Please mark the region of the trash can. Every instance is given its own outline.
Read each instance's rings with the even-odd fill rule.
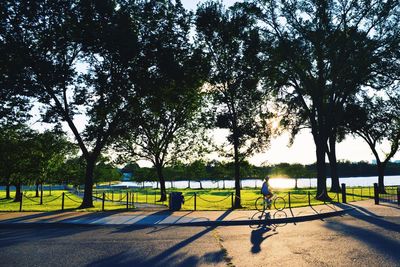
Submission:
[[[175,211],[180,210],[182,205],[184,202],[184,198],[182,194],[182,192],[171,192],[169,195],[169,209]]]

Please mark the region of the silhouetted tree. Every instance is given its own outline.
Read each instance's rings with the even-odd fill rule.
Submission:
[[[151,161],[156,169],[161,188],[160,201],[166,201],[165,179],[163,171],[164,166],[170,161],[196,146],[196,142],[201,140],[199,125],[201,104],[203,100],[201,90],[208,70],[207,65],[200,52],[190,40],[191,20],[191,14],[184,9],[180,1],[143,1],[140,6],[142,11],[138,18],[140,22],[139,34],[140,44],[140,56],[136,73],[136,82],[138,98],[133,98],[130,110],[130,122],[127,126],[129,130],[129,136],[123,136],[119,146],[133,156]]]
[[[24,64],[29,67],[29,90],[35,95],[35,101],[42,104],[42,114],[45,122],[64,122],[68,125],[76,140],[86,162],[85,192],[80,208],[93,207],[92,196],[94,166],[102,151],[106,146],[119,131],[119,127],[128,103],[126,99],[128,95],[133,95],[130,74],[136,53],[136,33],[132,22],[133,10],[122,1],[46,1],[16,2],[7,6],[7,12],[12,14],[16,10],[24,9],[26,12],[19,16],[21,31],[14,32],[24,41],[24,52],[28,50]],[[84,114],[87,118],[85,127],[82,132],[77,125],[77,114]]]
[[[328,139],[333,137],[334,130],[341,121],[340,109],[348,103],[353,101],[354,97],[365,85],[382,88],[393,81],[389,78],[399,63],[391,59],[398,51],[398,18],[399,6],[398,1],[369,1],[365,2],[351,1],[322,0],[318,1],[305,0],[301,1],[279,1],[253,0],[257,7],[256,11],[265,28],[266,38],[274,39],[273,48],[273,55],[269,62],[270,69],[266,74],[270,77],[269,81],[273,82],[272,86],[276,89],[279,99],[287,105],[286,119],[291,121],[292,130],[295,135],[303,124],[310,128],[316,147],[317,169],[317,199],[328,199],[326,187],[326,170],[325,159]]]
[[[18,202],[21,200],[20,196],[22,184],[30,184],[34,179],[38,169],[37,163],[35,160],[34,155],[37,151],[36,147],[32,145],[37,137],[38,133],[32,130],[24,124],[19,124],[15,125],[6,125],[1,128],[0,135],[0,155],[2,160],[0,162],[0,176],[7,186],[6,198],[10,198],[9,185],[12,184],[16,186],[16,193],[14,201]]]
[[[22,122],[29,118],[28,112],[30,105],[28,96],[30,95],[28,83],[30,82],[29,76],[29,72],[25,61],[25,57],[29,48],[24,46],[24,41],[21,34],[25,27],[29,26],[26,20],[20,19],[29,14],[30,11],[26,8],[26,3],[18,3],[18,9],[15,1],[4,0],[0,6],[0,94],[0,123],[7,124]]]
[[[375,157],[378,174],[378,183],[380,193],[385,193],[384,180],[385,169],[389,161],[396,153],[399,149],[400,135],[400,110],[396,108],[391,101],[385,100],[379,97],[372,97],[364,96],[357,106],[353,106],[349,107],[348,112],[351,113],[351,117],[349,116],[348,126],[351,131],[358,136],[360,136],[367,143]],[[390,148],[388,152],[384,154],[383,159],[380,155],[378,149],[382,142],[387,142],[390,144]]]
[[[238,4],[226,10],[221,3],[209,1],[199,6],[197,12],[196,24],[197,30],[197,41],[202,44],[211,61],[211,73],[209,79],[210,88],[208,90],[212,97],[215,105],[216,121],[216,127],[229,129],[228,143],[234,148],[225,155],[234,159],[235,195],[235,208],[241,207],[240,188],[240,165],[243,160],[254,153],[262,150],[268,142],[269,130],[266,120],[268,116],[265,103],[265,94],[260,84],[261,74],[263,67],[260,49],[262,44],[255,21]]]

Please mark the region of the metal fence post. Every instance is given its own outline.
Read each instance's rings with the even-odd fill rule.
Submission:
[[[128,211],[129,207],[129,192],[126,192],[126,208]]]
[[[63,212],[64,208],[64,204],[65,192],[63,192],[62,195],[62,205],[61,209]]]
[[[147,189],[145,195],[146,199],[146,203],[148,203],[148,193]]]
[[[376,183],[374,183],[374,196],[375,204],[378,205],[379,205],[379,193],[378,184]]]
[[[44,204],[43,203],[43,184],[41,184],[40,200],[40,205]]]
[[[197,195],[198,194],[194,193],[194,208],[195,212],[197,208]]]
[[[234,203],[233,192],[231,192],[231,204],[232,210],[234,207]]]
[[[343,183],[341,185],[342,198],[342,202],[345,203],[346,203],[346,185],[347,184]]]
[[[289,210],[291,207],[291,199],[290,192],[288,192],[288,198]]]
[[[19,210],[21,213],[22,209],[23,198],[23,194],[21,191],[20,196],[20,205]]]
[[[400,207],[400,186],[397,186],[397,203]]]
[[[103,192],[102,201],[102,211],[104,211],[105,195],[105,192]]]
[[[311,200],[310,191],[308,191],[308,203],[310,207],[311,205]]]

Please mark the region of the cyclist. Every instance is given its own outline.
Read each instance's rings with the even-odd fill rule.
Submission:
[[[262,195],[263,193],[264,199],[264,200],[267,204],[267,209],[270,209],[271,207],[271,199],[273,195],[269,189],[269,176],[266,176],[264,179],[261,190]]]

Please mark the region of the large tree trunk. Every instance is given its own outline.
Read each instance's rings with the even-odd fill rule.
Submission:
[[[38,179],[35,183],[35,188],[36,186],[35,193],[35,197],[39,197],[39,183]]]
[[[162,164],[156,163],[158,164],[155,164],[156,169],[157,173],[160,183],[160,197],[159,202],[162,202],[167,200],[167,196],[165,184],[165,181],[162,170]]]
[[[384,174],[386,166],[386,164],[379,161],[377,161],[378,179],[378,187],[379,193],[384,194],[386,194],[385,186],[384,185]]]
[[[320,136],[314,136],[315,144],[316,144],[317,170],[317,189],[316,198],[319,200],[330,200],[330,199],[327,193],[326,180],[326,165],[325,161],[326,147],[326,141],[328,141]]]
[[[337,168],[336,148],[336,137],[334,133],[329,139],[329,149],[327,153],[329,159],[331,175],[331,187],[330,191],[338,193],[342,191],[341,190],[339,178]]]
[[[86,170],[85,181],[84,194],[82,203],[79,208],[81,209],[90,208],[94,207],[93,202],[93,182],[94,170],[96,161],[96,157],[92,157],[88,159],[86,159]]]
[[[21,200],[21,183],[19,183],[15,185],[16,189],[15,198],[14,197],[14,202],[20,202]]]
[[[7,179],[6,184],[6,197],[4,198],[9,199],[11,198],[10,191],[10,186],[9,179]]]
[[[235,195],[234,208],[241,208],[241,196],[240,173],[240,166],[239,153],[238,142],[237,138],[235,138],[234,145],[234,166],[235,184]]]

